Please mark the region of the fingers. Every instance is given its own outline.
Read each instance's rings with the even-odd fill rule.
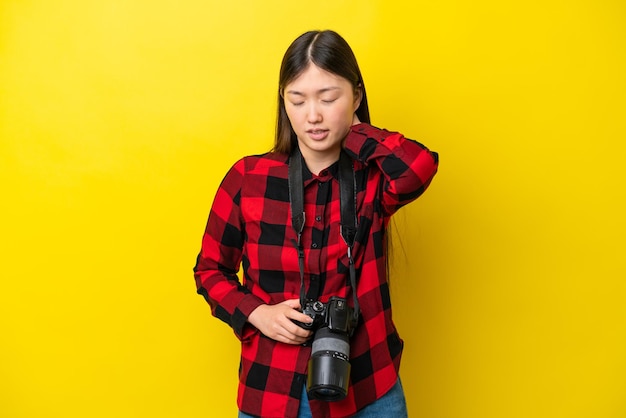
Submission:
[[[287,333],[285,334],[280,334],[274,339],[277,341],[282,342],[287,344],[298,345],[306,343],[310,337],[311,336],[299,336],[295,334],[291,334]]]
[[[291,320],[306,324],[311,324],[314,320],[309,316],[295,310],[290,313],[289,314],[288,316]]]
[[[284,301],[280,303],[291,307],[293,309],[287,316],[291,319],[302,323],[309,324],[313,322],[313,320],[310,316],[306,315],[298,310],[301,309],[301,305],[299,299],[290,299]]]
[[[274,339],[281,342],[291,344],[302,344],[306,342],[310,337],[312,333],[311,331],[302,328],[290,321],[275,328],[273,336],[267,335]]]
[[[293,309],[300,309],[301,307],[299,299],[288,299],[280,303],[281,304],[286,305],[292,308]]]
[[[293,322],[295,320],[304,323],[309,323],[313,321],[309,316],[305,315],[298,311],[295,310],[285,311],[285,317],[279,322],[285,332],[285,336],[299,345],[309,339],[312,334],[312,331],[303,328],[299,325]]]

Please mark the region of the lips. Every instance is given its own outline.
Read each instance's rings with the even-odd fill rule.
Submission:
[[[325,139],[328,135],[330,131],[323,129],[311,129],[306,131],[309,137],[312,139],[317,141]]]

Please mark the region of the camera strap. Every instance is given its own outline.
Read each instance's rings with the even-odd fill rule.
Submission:
[[[354,305],[353,326],[357,323],[360,311],[357,295],[355,266],[352,252],[357,228],[356,205],[356,182],[353,164],[351,158],[342,150],[340,154],[338,175],[340,195],[340,234],[347,246],[347,254],[349,265],[350,284],[353,293]],[[305,294],[304,271],[304,250],[302,246],[301,238],[305,223],[304,200],[304,187],[302,169],[302,156],[298,146],[295,146],[289,160],[289,170],[288,174],[289,192],[292,217],[292,225],[297,235],[296,248],[298,252],[300,276],[301,280],[300,295],[300,304],[304,307],[307,299]]]

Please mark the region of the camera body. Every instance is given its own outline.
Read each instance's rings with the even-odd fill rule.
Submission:
[[[343,399],[347,394],[351,367],[349,361],[350,346],[349,339],[357,325],[353,310],[343,298],[332,296],[326,304],[319,301],[306,302],[302,312],[312,318],[313,322],[309,324],[295,322],[302,327],[316,332],[313,338],[311,357],[308,364],[307,392],[310,398],[328,401],[335,401]]]
[[[313,323],[307,324],[297,322],[302,328],[316,330],[323,327],[327,327],[334,332],[341,332],[346,333],[351,336],[356,324],[352,324],[353,309],[348,306],[346,299],[334,296],[325,304],[319,301],[308,301],[305,305],[302,312],[313,319]]]

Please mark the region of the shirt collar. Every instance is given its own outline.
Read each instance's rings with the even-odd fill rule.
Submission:
[[[302,158],[303,165],[302,163],[303,171],[303,182],[305,187],[311,183],[315,181],[320,182],[326,182],[333,179],[338,179],[339,166],[339,162],[337,161],[330,166],[320,171],[319,175],[313,174],[308,168],[305,162],[303,156]]]

